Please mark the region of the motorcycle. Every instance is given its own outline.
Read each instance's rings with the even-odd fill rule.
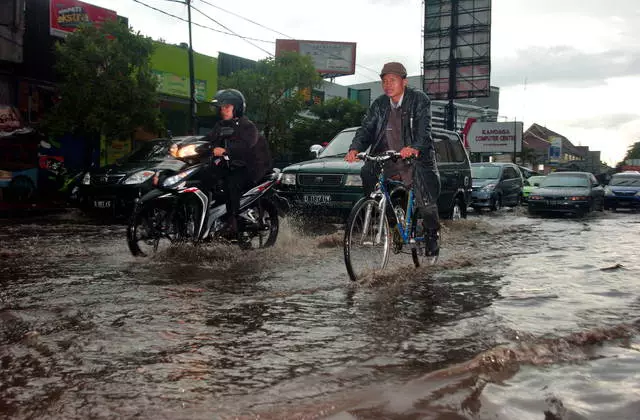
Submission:
[[[238,235],[230,238],[224,233],[228,231],[227,215],[224,189],[219,185],[210,191],[202,189],[202,181],[210,164],[227,165],[231,162],[227,156],[213,159],[209,142],[197,141],[180,147],[172,144],[171,155],[187,164],[179,171],[158,171],[153,177],[154,188],[136,201],[134,210],[127,228],[127,241],[129,249],[134,256],[151,256],[167,246],[178,243],[198,243],[221,240],[237,243],[242,249],[265,248],[275,245],[279,230],[279,215],[285,215],[289,208],[288,200],[277,195],[274,188],[280,181],[280,170],[276,169],[267,175],[241,197],[238,221]]]

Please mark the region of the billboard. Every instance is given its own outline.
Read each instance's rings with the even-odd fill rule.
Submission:
[[[423,61],[424,89],[433,100],[440,100],[485,97],[490,96],[490,41],[491,19],[491,0],[425,0],[424,43],[424,57]]]
[[[549,151],[549,162],[560,162],[562,159],[562,147],[563,141],[562,137],[549,137],[548,141],[550,142]]]
[[[172,73],[156,70],[151,70],[158,79],[158,84],[157,91],[163,94],[180,97],[190,98],[190,78],[185,76],[180,76]],[[203,102],[207,100],[207,83],[205,80],[195,79],[195,99],[199,102]]]
[[[515,152],[522,152],[522,146],[523,122],[474,122],[468,130],[467,139],[469,147],[469,151],[475,153],[514,153],[514,139],[515,141]]]
[[[349,42],[316,41],[281,39],[276,39],[276,56],[286,51],[290,51],[297,52],[302,55],[307,55],[311,57],[317,71],[324,77],[334,77],[355,74],[356,50],[356,43]]]
[[[65,37],[70,33],[74,32],[77,28],[84,24],[98,25],[107,20],[118,20],[117,12],[111,10],[102,8],[76,0],[50,0],[50,34],[59,37]]]

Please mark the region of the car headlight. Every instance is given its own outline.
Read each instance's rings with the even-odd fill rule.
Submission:
[[[144,182],[151,178],[155,173],[155,171],[144,170],[135,173],[126,178],[123,184],[131,185],[134,184],[139,184]]]
[[[586,201],[590,198],[586,196],[571,196],[570,198],[569,196],[569,201]]]
[[[281,179],[281,184],[286,185],[296,185],[296,174],[292,173],[283,173]]]
[[[528,198],[528,200],[535,201],[539,200],[543,200],[543,196],[537,195],[530,195]]]
[[[363,185],[361,176],[359,175],[353,174],[355,175],[347,175],[345,182],[345,186],[347,186],[362,187]]]
[[[480,190],[485,191],[493,191],[495,189],[496,185],[495,183],[493,184],[488,184],[481,188],[483,189]]]
[[[82,184],[85,185],[90,185],[91,181],[91,176],[90,172],[86,172],[82,179]]]
[[[640,191],[639,191],[634,195],[636,196],[640,196]]]
[[[190,175],[195,171],[199,169],[199,167],[195,167],[179,173],[168,178],[163,181],[162,185],[163,187],[168,188],[174,186],[182,181]]]
[[[605,193],[605,195],[609,196],[614,195],[613,192],[610,187],[605,187],[604,191]]]

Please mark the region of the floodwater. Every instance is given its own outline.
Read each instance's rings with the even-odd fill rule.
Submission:
[[[340,231],[303,236],[285,225],[274,249],[244,252],[225,245],[177,248],[149,260],[131,257],[125,244],[125,228],[80,217],[74,213],[0,221],[0,417],[22,419],[148,418],[153,419],[538,419],[640,419],[640,260],[637,253],[640,214],[604,212],[584,218],[530,218],[522,208],[469,216],[468,220],[444,225],[441,259],[437,266],[414,269],[409,255],[393,255],[390,269],[383,275],[356,283],[350,282],[344,267]]]

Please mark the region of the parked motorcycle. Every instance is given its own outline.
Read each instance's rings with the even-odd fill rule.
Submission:
[[[161,171],[155,174],[153,180],[154,188],[137,201],[127,229],[127,240],[129,248],[134,256],[146,256],[151,255],[172,244],[181,243],[199,243],[217,240],[236,241],[242,249],[261,248],[269,247],[275,244],[279,230],[279,215],[284,215],[289,209],[287,200],[278,196],[273,188],[280,180],[280,172],[277,168],[241,197],[238,221],[238,235],[229,239],[225,233],[228,229],[225,193],[220,185],[209,192],[202,188],[202,181],[210,164],[229,164],[228,157],[212,158],[209,142],[197,141],[186,145],[172,147],[171,152],[174,157],[187,163],[180,172]]]

